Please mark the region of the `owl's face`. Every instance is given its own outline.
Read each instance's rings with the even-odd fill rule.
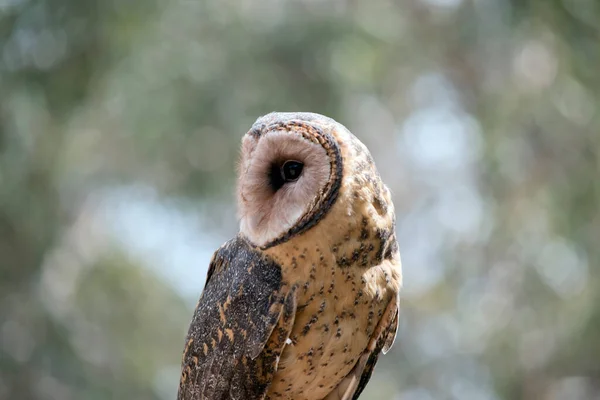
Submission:
[[[243,138],[241,160],[239,167],[238,202],[241,221],[240,230],[250,241],[259,246],[263,246],[283,238],[295,228],[300,229],[303,218],[310,224],[308,216],[331,192],[333,182],[340,162],[339,151],[334,141],[317,127],[306,122],[295,120],[262,125],[257,129],[257,123]]]
[[[347,232],[349,224],[367,224],[369,229],[393,231],[394,214],[389,191],[381,181],[372,158],[366,147],[342,125],[322,115],[310,113],[271,113],[257,120],[250,131],[243,137],[238,186],[238,208],[241,220],[240,231],[252,244],[266,249],[299,236],[317,225],[320,235],[311,237],[319,241],[339,242]],[[328,223],[318,224],[326,218]]]

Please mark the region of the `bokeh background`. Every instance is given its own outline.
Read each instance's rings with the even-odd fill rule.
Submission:
[[[237,231],[234,200],[235,167],[240,139],[257,117],[271,111],[315,111],[338,119],[367,144],[394,195],[405,280],[401,326],[394,350],[381,360],[363,398],[390,400],[600,399],[600,3],[595,0],[234,1],[230,0],[0,0],[0,399],[175,399],[184,337],[213,251]]]

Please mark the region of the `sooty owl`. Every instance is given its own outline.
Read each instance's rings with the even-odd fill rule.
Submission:
[[[243,139],[237,196],[240,220],[240,233],[216,251],[210,263],[205,286],[192,319],[185,345],[178,396],[179,400],[206,399],[357,399],[368,382],[380,353],[388,352],[394,341],[398,322],[399,292],[402,280],[400,257],[395,234],[395,214],[389,190],[382,182],[368,149],[343,126],[330,118],[310,113],[272,113],[258,119]]]

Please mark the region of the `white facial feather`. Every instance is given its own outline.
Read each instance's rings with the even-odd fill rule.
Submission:
[[[260,136],[246,135],[243,140],[238,186],[238,208],[240,219],[240,231],[253,243],[260,246],[279,237],[296,224],[315,202],[330,178],[330,161],[324,148],[304,138],[299,133],[284,131],[270,131]],[[289,160],[299,161],[305,164],[302,173],[297,181],[287,183],[276,192],[270,186],[269,174],[274,163],[281,163]]]

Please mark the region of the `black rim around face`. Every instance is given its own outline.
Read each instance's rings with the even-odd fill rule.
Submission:
[[[301,135],[306,139],[312,142],[320,145],[325,149],[330,160],[331,172],[327,185],[323,188],[318,200],[302,217],[296,225],[285,232],[277,238],[260,247],[266,249],[278,245],[287,241],[299,234],[306,232],[323,219],[335,203],[338,197],[343,175],[343,163],[340,149],[337,143],[331,134],[325,132],[319,127],[305,121],[297,120],[290,120],[283,122],[276,122],[271,124],[253,128],[249,133],[256,136],[260,136],[264,132],[279,130],[294,131]]]

